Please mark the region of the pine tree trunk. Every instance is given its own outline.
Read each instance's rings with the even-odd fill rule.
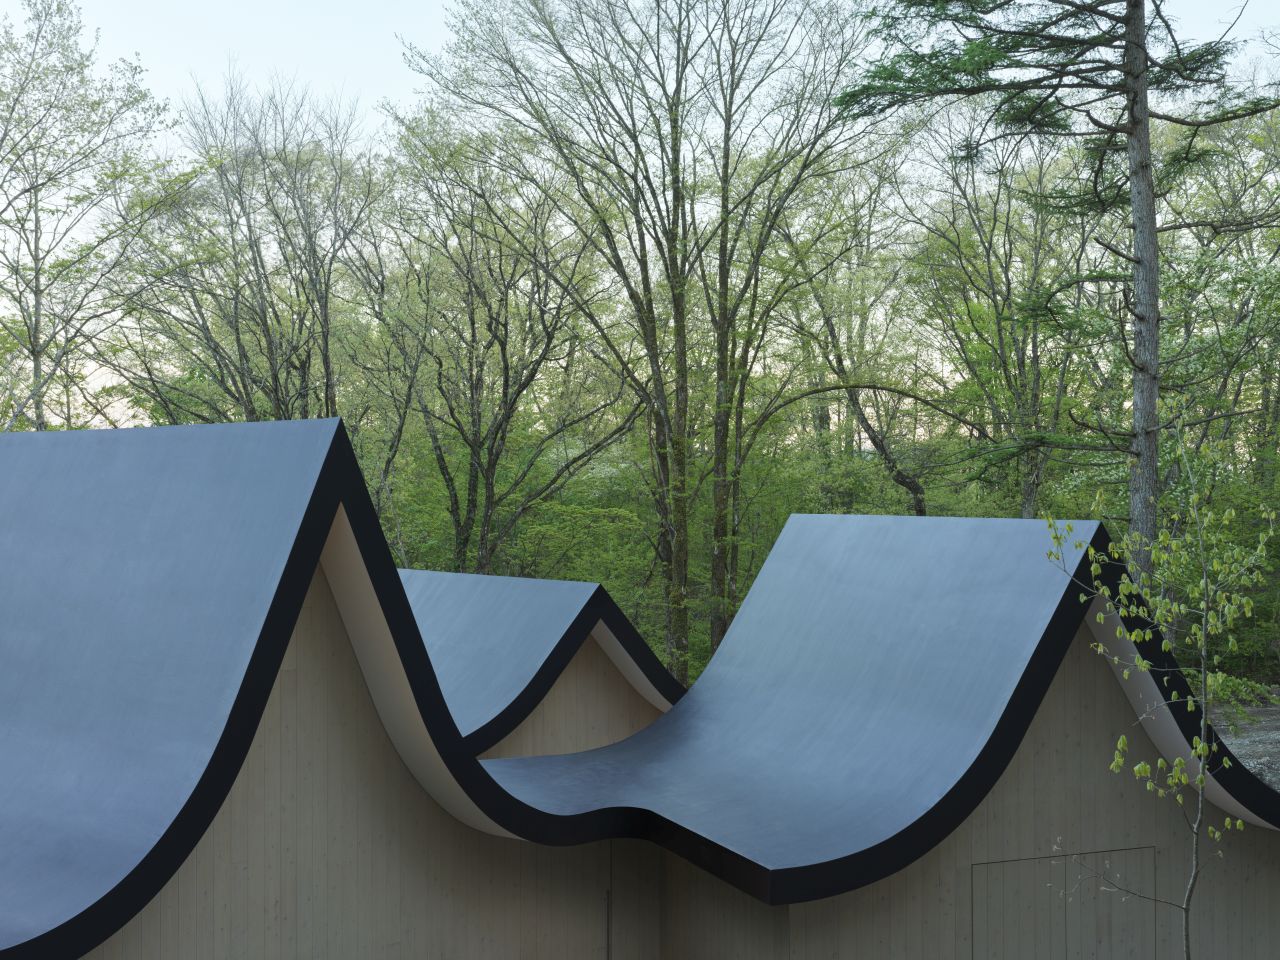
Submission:
[[[1146,0],[1126,0],[1125,79],[1128,118],[1127,151],[1133,235],[1133,288],[1129,309],[1132,320],[1133,418],[1132,457],[1129,488],[1130,528],[1146,545],[1155,538],[1157,525],[1159,414],[1159,259],[1148,102],[1148,59],[1146,47]],[[1149,553],[1144,547],[1134,559],[1144,569],[1149,565]]]

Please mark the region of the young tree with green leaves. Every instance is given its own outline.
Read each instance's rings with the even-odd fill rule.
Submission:
[[[1237,630],[1253,615],[1254,594],[1263,583],[1275,513],[1265,508],[1260,512],[1262,527],[1253,542],[1242,538],[1234,510],[1215,508],[1210,499],[1220,464],[1204,449],[1198,457],[1181,436],[1177,451],[1181,468],[1178,490],[1154,540],[1143,542],[1135,531],[1114,542],[1108,551],[1088,550],[1092,578],[1081,586],[1080,603],[1092,605],[1099,624],[1115,630],[1115,642],[1094,642],[1094,650],[1108,659],[1126,682],[1153,669],[1157,643],[1161,654],[1175,656],[1190,695],[1182,696],[1167,681],[1154,684],[1160,697],[1146,704],[1143,718],[1157,710],[1185,711],[1194,717],[1197,731],[1186,754],[1134,758],[1127,735],[1118,737],[1110,767],[1116,774],[1128,769],[1153,793],[1178,805],[1188,830],[1188,850],[1182,899],[1158,901],[1180,913],[1184,959],[1192,960],[1192,904],[1206,864],[1206,845],[1222,839],[1223,831],[1244,829],[1243,821],[1226,814],[1221,829],[1205,795],[1209,777],[1229,764],[1210,722],[1226,719],[1243,699],[1266,698],[1266,688],[1223,671],[1223,658],[1238,650]],[[1055,546],[1049,557],[1061,563],[1061,548],[1071,536],[1070,527],[1049,522]],[[1140,553],[1149,559],[1149,567],[1139,567],[1132,559]],[[1105,881],[1116,886],[1118,879],[1106,876]]]

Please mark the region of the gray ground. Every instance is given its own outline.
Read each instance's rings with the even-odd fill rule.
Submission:
[[[1250,770],[1274,788],[1280,789],[1280,704],[1249,709],[1250,714],[1255,718],[1255,722],[1244,726],[1235,734],[1224,728],[1219,729],[1220,734],[1233,752]]]

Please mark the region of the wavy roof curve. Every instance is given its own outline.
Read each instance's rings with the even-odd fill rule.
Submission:
[[[171,876],[211,822],[248,751],[311,578],[323,561],[379,713],[406,762],[440,803],[481,828],[553,844],[631,835],[650,838],[770,903],[794,902],[838,893],[885,877],[924,853],[963,820],[995,783],[1019,744],[1085,614],[1068,574],[1047,561],[1048,533],[1039,521],[796,516],[786,525],[710,667],[684,694],[599,586],[395,571],[344,430],[337,421],[0,436],[0,499],[23,506],[0,521],[0,731],[0,850],[0,957],[82,953],[122,926]],[[577,755],[494,760],[477,757],[528,715],[587,636],[602,625],[614,663],[665,714],[627,740]],[[1237,762],[1216,776],[1213,800],[1266,826],[1280,826],[1280,797]],[[1183,751],[1194,732],[1188,719],[1160,709],[1151,728],[1162,750]],[[1171,659],[1158,657],[1148,690],[1134,687],[1135,705],[1182,681]],[[1084,538],[1105,546],[1104,528],[1077,523]],[[1082,544],[1069,547],[1068,570],[1084,562]]]

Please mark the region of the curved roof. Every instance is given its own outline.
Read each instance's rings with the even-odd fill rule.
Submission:
[[[1085,614],[1069,575],[1046,560],[1048,532],[1038,521],[797,516],[787,524],[710,667],[683,698],[598,586],[396,572],[345,434],[338,421],[0,436],[0,497],[20,506],[0,523],[0,730],[0,957],[84,953],[124,924],[172,875],[216,814],[249,748],[306,592],[336,520],[346,518],[368,604],[383,628],[352,635],[375,702],[407,764],[450,810],[472,804],[481,824],[537,841],[563,843],[618,836],[647,836],[770,903],[831,895],[885,877],[928,850],[975,808],[1009,762]],[[673,707],[638,735],[580,755],[480,761],[476,756],[525,716],[597,622],[617,641],[612,657],[634,682]],[[1261,823],[1280,826],[1280,797],[1237,763],[1215,774],[1215,788]],[[1181,676],[1160,660],[1150,682],[1179,686]],[[1185,719],[1162,710],[1183,748],[1192,732]],[[1101,526],[1076,525],[1098,547],[1107,541]],[[1069,547],[1068,568],[1084,562],[1082,544]],[[355,577],[337,562],[329,576]]]
[[[893,873],[956,828],[985,795],[1011,757],[1080,623],[1083,612],[1065,574],[1044,556],[1051,545],[1045,523],[1033,521],[859,516],[792,516],[780,535],[712,662],[682,702],[652,725],[621,743],[570,756],[485,761],[485,768],[504,789],[531,806],[571,817],[610,808],[647,811],[647,824],[632,816],[634,828],[659,834],[687,833],[733,862],[740,883],[769,902],[786,902],[828,894]],[[692,837],[672,837],[676,845],[692,844]]]
[[[0,730],[0,948],[36,941],[32,955],[77,955],[94,942],[73,936],[69,950],[53,931],[88,914],[87,928],[102,930],[141,907],[181,862],[216,811],[239,767],[284,651],[269,638],[290,632],[298,607],[286,600],[310,582],[320,541],[306,533],[331,519],[315,515],[315,493],[337,427],[333,422],[296,429],[283,425],[0,435],[0,495],[7,506],[0,527]]]
[[[541,701],[569,661],[597,624],[603,624],[622,655],[641,669],[643,694],[663,711],[682,696],[685,689],[667,672],[600,584],[401,569],[400,577],[444,696],[459,730],[476,754],[483,752],[510,733]]]

